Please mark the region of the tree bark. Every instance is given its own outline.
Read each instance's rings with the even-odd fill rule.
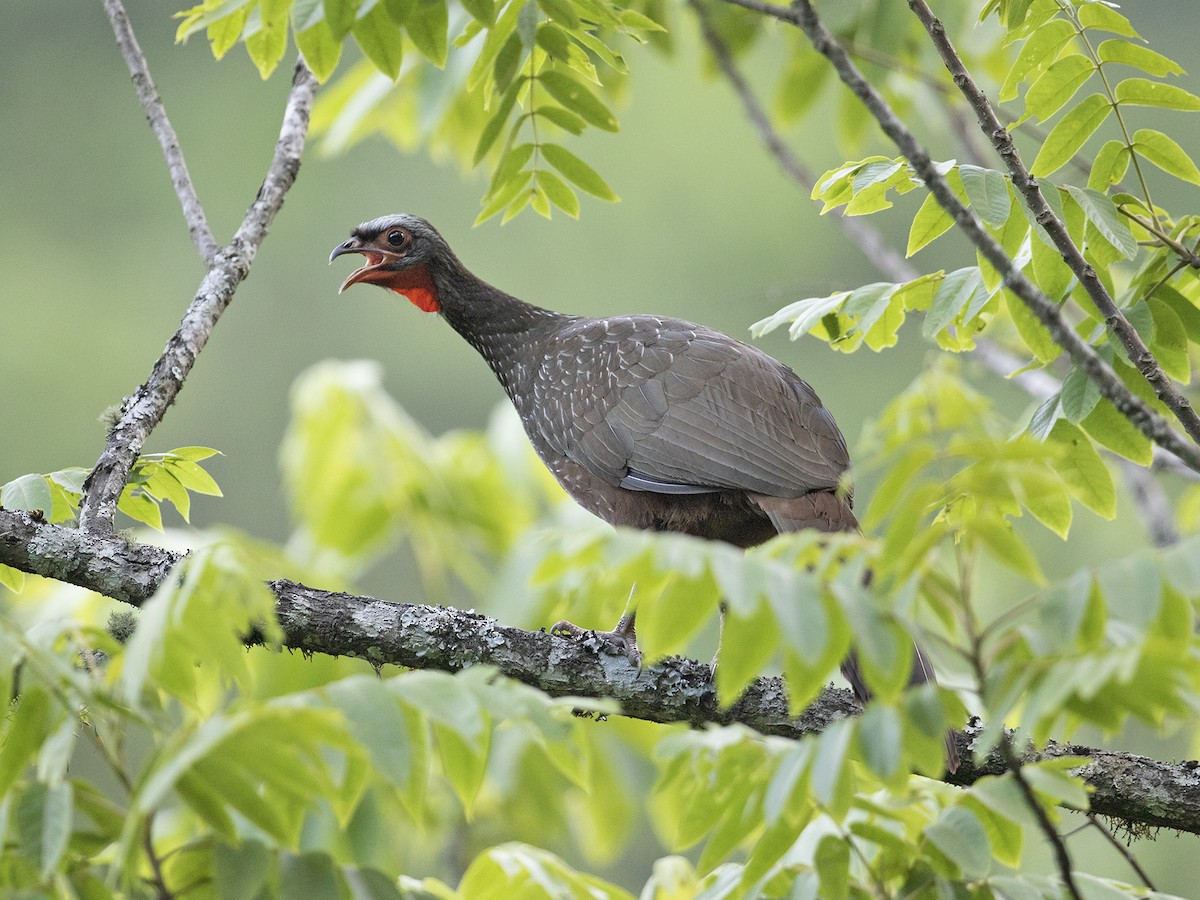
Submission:
[[[730,708],[719,708],[709,666],[677,656],[640,669],[623,657],[606,654],[601,644],[507,626],[490,617],[445,607],[391,601],[312,588],[283,579],[268,584],[276,596],[276,614],[284,635],[284,646],[306,652],[360,658],[376,666],[387,664],[454,671],[482,664],[552,695],[615,699],[623,715],[661,723],[683,722],[693,726],[739,723],[763,733],[796,739],[822,730],[832,722],[858,712],[850,691],[831,687],[797,717],[790,714],[785,684],[778,678],[759,678]],[[0,509],[0,563],[30,573],[77,585],[138,607],[148,599],[183,555],[162,548],[46,523],[33,514]],[[1021,762],[1067,756],[1088,757],[1076,771],[1091,787],[1091,812],[1115,818],[1132,827],[1164,827],[1200,835],[1200,763],[1166,763],[1130,754],[1054,742],[1042,751],[1027,747]],[[975,724],[956,735],[963,763],[947,781],[965,787],[985,775],[1002,775],[1007,769],[998,751],[974,760],[970,747],[981,727]]]

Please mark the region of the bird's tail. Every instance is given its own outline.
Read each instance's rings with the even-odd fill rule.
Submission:
[[[827,533],[858,530],[859,524],[853,512],[849,498],[833,491],[814,491],[796,498],[779,498],[757,495],[753,498],[780,533],[798,531],[811,527]],[[856,652],[852,649],[840,668],[860,703],[866,703],[871,695],[861,673]],[[927,655],[914,643],[913,666],[909,681],[910,686],[938,682]],[[961,760],[953,731],[948,731],[945,740],[948,772],[955,773]]]
[[[871,699],[871,693],[863,678],[856,651],[852,649],[841,665],[841,673],[849,683],[856,698],[863,705]],[[909,679],[909,687],[913,687],[926,683],[937,684],[937,678],[928,657],[914,641],[912,668]],[[945,735],[946,765],[947,771],[952,774],[956,772],[960,764],[961,759],[956,740],[956,731],[948,730]]]

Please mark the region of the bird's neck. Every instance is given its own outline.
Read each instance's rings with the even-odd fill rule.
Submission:
[[[475,348],[489,365],[510,397],[516,402],[521,387],[531,376],[541,356],[541,346],[548,335],[568,321],[571,317],[526,303],[490,285],[463,269],[449,278],[437,279],[441,314],[448,324]]]

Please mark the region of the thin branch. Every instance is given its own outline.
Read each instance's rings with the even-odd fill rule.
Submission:
[[[212,265],[220,249],[208,225],[205,214],[198,198],[176,134],[168,118],[163,104],[148,69],[147,62],[137,41],[121,0],[104,0],[104,6],[150,126],[158,139],[193,242],[206,265]]]
[[[1157,892],[1158,890],[1154,883],[1127,846],[1123,844],[1104,824],[1095,813],[1088,813],[1089,824],[1097,829],[1126,861],[1142,881],[1145,886],[1152,891]]]
[[[317,81],[302,60],[297,64],[273,158],[262,185],[229,246],[217,253],[178,329],[155,364],[149,377],[123,405],[119,419],[110,431],[106,447],[87,480],[79,519],[82,530],[111,534],[118,499],[138,455],[176,397],[217,322],[252,265],[255,255],[298,172]]]
[[[1063,838],[1057,831],[1022,770],[1022,763],[1012,748],[1010,736],[1004,733],[999,742],[999,750],[1004,761],[1027,805],[1033,812],[1041,830],[1052,848],[1060,876],[1069,895],[1076,900],[1083,900],[1074,878],[1070,857]]]
[[[735,704],[722,710],[717,701],[709,666],[676,657],[639,669],[623,656],[607,656],[598,645],[506,626],[489,617],[442,607],[396,602],[314,589],[288,581],[271,582],[285,646],[307,652],[361,658],[375,665],[389,664],[454,671],[480,664],[495,666],[501,673],[553,695],[610,698],[620,703],[623,715],[659,723],[680,722],[693,725],[741,723],[760,732],[795,739],[824,729],[832,722],[855,713],[858,707],[848,690],[829,688],[797,718],[789,713],[786,687],[780,678],[758,678]],[[46,523],[27,513],[0,509],[0,564],[80,586],[138,607],[147,600],[183,555],[165,549]],[[1171,764],[1131,754],[1053,743],[1039,752],[1027,747],[1020,754],[1022,765],[1059,757],[1087,757],[1088,761],[1074,770],[1090,787],[1090,811],[1130,823],[1200,834],[1200,783],[1193,763]],[[985,776],[1003,774],[1008,768],[996,749],[985,758],[974,758],[970,747],[984,726],[976,723],[955,735],[963,762],[948,782],[966,786]]]
[[[1045,230],[1123,347],[1128,358],[1147,380],[1160,400],[1172,411],[1194,442],[1200,443],[1200,416],[1162,370],[1156,359],[1132,325],[1119,309],[1095,270],[1071,238],[1064,224],[1047,204],[1038,184],[1024,164],[1010,134],[997,117],[989,99],[972,78],[950,40],[943,25],[924,0],[908,0],[909,6],[925,28],[954,81],[976,113],[980,127],[1008,168],[1015,186],[1022,194],[1035,219]],[[803,9],[809,5],[806,0],[797,7]]]
[[[726,44],[712,25],[708,11],[696,0],[688,0],[697,17],[702,35],[720,69],[736,93],[746,113],[764,145],[788,176],[810,192],[817,178],[808,167],[795,155],[771,122],[769,117],[736,65]],[[850,241],[855,244],[879,271],[898,282],[912,281],[920,274],[891,247],[878,231],[860,219],[839,214],[833,219]]]
[[[929,154],[881,96],[863,77],[849,57],[819,20],[809,0],[797,0],[790,9],[758,0],[726,0],[732,4],[779,19],[801,29],[820,53],[828,58],[842,81],[867,107],[887,136],[894,141],[941,206],[952,216],[962,232],[1002,276],[1004,285],[1027,306],[1047,329],[1055,341],[1092,380],[1113,406],[1148,438],[1181,458],[1190,467],[1200,472],[1200,447],[1184,438],[1127,387],[1109,364],[1062,318],[1056,305],[1017,268],[1002,247],[985,229],[975,213],[962,203],[935,166]]]

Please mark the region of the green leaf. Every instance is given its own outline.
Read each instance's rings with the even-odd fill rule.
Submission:
[[[926,197],[915,215],[910,228],[905,258],[910,257],[951,228],[954,223],[953,217],[938,202],[931,192]]]
[[[26,580],[25,573],[9,566],[0,564],[0,585],[15,593],[21,593],[24,588]]]
[[[1067,163],[1099,127],[1112,110],[1112,106],[1107,97],[1099,93],[1090,95],[1063,116],[1047,136],[1031,168],[1032,174],[1040,178],[1047,177]]]
[[[585,191],[601,199],[614,202],[619,199],[598,173],[572,153],[559,145],[547,143],[541,146],[540,150],[545,159],[569,181]]]
[[[985,289],[977,267],[965,267],[946,274],[937,285],[931,305],[923,323],[922,332],[927,337],[937,334],[958,318],[966,309],[977,294]]]
[[[971,206],[984,222],[996,228],[1002,227],[1007,220],[1011,210],[1008,182],[1004,175],[997,171],[970,165],[960,165],[959,174]]]
[[[580,210],[579,201],[574,191],[560,178],[554,173],[548,170],[542,169],[535,172],[535,179],[538,186],[542,189],[549,200],[557,207],[572,217],[578,219]]]
[[[1152,314],[1154,326],[1150,348],[1158,360],[1164,372],[1170,377],[1184,384],[1190,382],[1191,372],[1188,348],[1188,336],[1183,323],[1172,307],[1163,301],[1152,298],[1147,303]]]
[[[1088,181],[1088,187],[1102,192],[1123,179],[1131,160],[1130,148],[1120,141],[1110,140],[1105,143],[1096,154]]]
[[[1152,442],[1140,431],[1105,398],[1099,401],[1091,413],[1080,423],[1083,428],[1096,442],[1125,457],[1142,465],[1149,465],[1153,459]]]
[[[341,42],[335,39],[326,22],[320,21],[310,27],[301,31],[296,31],[294,35],[296,43],[306,62],[319,81],[324,82],[332,75],[340,59],[341,49]]]
[[[419,51],[438,68],[445,67],[448,51],[448,12],[445,0],[411,0],[404,23],[406,31]]]
[[[991,848],[987,833],[975,814],[963,804],[957,804],[944,810],[940,818],[924,829],[923,835],[936,846],[968,877],[980,877],[988,873],[992,859]]]
[[[1072,54],[1056,61],[1031,85],[1025,96],[1026,112],[1045,122],[1063,107],[1087,81],[1096,70],[1094,63],[1084,55]]]
[[[849,896],[850,862],[850,844],[839,834],[826,834],[819,842],[814,853],[813,863],[820,885],[820,897],[830,900],[841,900]]]
[[[523,900],[592,900],[602,897],[612,900],[633,900],[632,896],[620,888],[594,876],[576,871],[549,851],[525,844],[507,842],[485,850],[471,862],[458,886],[458,896],[481,900],[507,900],[514,897]]]
[[[1127,105],[1137,105],[1188,111],[1200,111],[1200,97],[1182,88],[1172,85],[1140,78],[1131,78],[1120,81],[1116,86],[1115,95],[1118,102]]]
[[[357,12],[362,0],[323,0],[320,4],[324,12],[324,19],[333,37],[339,44],[349,32],[354,23]],[[382,2],[377,5],[383,7]],[[305,26],[313,24],[309,22]]]
[[[584,131],[586,124],[582,118],[558,106],[550,105],[536,107],[532,114],[553,123],[571,134],[578,135]]]
[[[1087,218],[1113,246],[1127,259],[1131,259],[1138,254],[1138,244],[1128,225],[1111,199],[1101,192],[1090,188],[1080,188],[1068,185],[1067,190],[1083,210]]]
[[[522,86],[522,80],[512,83],[505,92],[499,104],[481,132],[474,154],[473,164],[478,165],[494,145],[505,126],[514,107]]]
[[[247,34],[245,38],[245,45],[248,53],[264,79],[272,73],[282,58],[287,48],[288,18],[290,0],[260,0],[259,5],[250,17],[248,29],[253,29],[255,13],[258,19],[258,27]]]
[[[1111,474],[1092,442],[1079,427],[1062,418],[1055,422],[1049,438],[1063,448],[1063,455],[1054,465],[1074,496],[1087,507],[1106,519],[1114,518],[1117,510],[1115,489]]]
[[[1106,31],[1127,37],[1136,38],[1141,37],[1127,19],[1106,3],[1096,2],[1087,2],[1077,6],[1077,14],[1080,24],[1087,29]]]
[[[0,489],[0,507],[12,510],[41,511],[49,515],[52,508],[51,490],[46,478],[38,474],[27,474],[5,484]]]
[[[214,496],[223,496],[221,490],[213,478],[202,468],[196,463],[189,460],[172,460],[168,459],[164,463],[173,476],[190,491],[197,493]]]
[[[1002,102],[1016,98],[1018,85],[1023,81],[1033,81],[1054,62],[1062,48],[1076,36],[1075,27],[1066,19],[1054,19],[1035,31],[1024,43],[1001,88],[999,98]]]
[[[1183,68],[1169,58],[1143,45],[1120,39],[1109,39],[1100,43],[1097,49],[1097,55],[1102,62],[1129,65],[1154,76],[1181,75],[1185,73]]]
[[[118,501],[118,509],[133,519],[143,523],[159,531],[163,531],[163,526],[160,507],[154,500],[145,493],[128,485],[122,493]]]
[[[1061,392],[1062,411],[1069,422],[1079,424],[1095,407],[1102,396],[1094,381],[1080,368],[1074,367],[1064,380]]]
[[[791,54],[776,89],[774,105],[776,113],[784,124],[792,124],[805,115],[817,101],[832,72],[832,68],[821,54],[807,46]]]
[[[1200,185],[1200,169],[1179,144],[1165,134],[1152,129],[1140,129],[1134,134],[1133,141],[1134,152],[1169,174],[1193,184]]]
[[[15,705],[15,713],[8,707],[11,716],[4,742],[0,747],[0,797],[6,795],[16,779],[22,775],[35,756],[41,744],[57,725],[57,721],[62,715],[61,707],[53,707],[47,691],[36,685],[22,688],[21,694]]]
[[[377,69],[385,75],[394,80],[399,76],[403,55],[403,36],[400,28],[388,15],[383,4],[379,3],[353,24],[353,34],[355,42]]]
[[[1046,327],[1034,314],[1024,302],[1007,290],[1002,293],[1005,303],[1013,322],[1022,341],[1040,362],[1047,363],[1057,358],[1062,352]]]
[[[212,873],[217,895],[225,900],[252,900],[260,895],[260,891],[270,875],[273,854],[264,843],[252,839],[240,841],[235,847],[220,841],[214,844],[213,851]]]
[[[549,94],[567,109],[577,114],[591,124],[606,131],[616,132],[619,128],[616,118],[606,105],[601,101],[587,88],[575,78],[560,71],[548,70],[537,74],[537,83],[546,89]]]
[[[972,521],[974,536],[984,545],[988,547],[996,559],[1016,572],[1039,584],[1044,581],[1038,562],[1025,540],[1019,536],[1008,521],[979,516]]]

